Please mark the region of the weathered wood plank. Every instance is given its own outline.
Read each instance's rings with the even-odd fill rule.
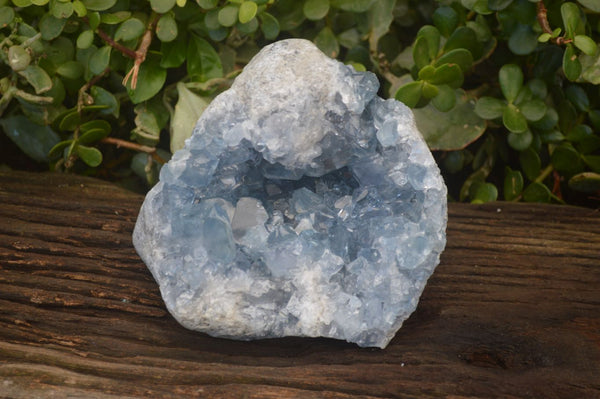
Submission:
[[[217,339],[181,328],[166,312],[156,285],[132,247],[130,237],[142,197],[97,180],[75,176],[13,172],[0,174],[0,397],[172,398],[189,397],[297,398],[470,397],[600,397],[600,216],[597,211],[575,207],[497,203],[478,206],[451,204],[447,248],[424,293],[418,309],[385,350],[364,349],[336,340],[291,338],[246,342]]]

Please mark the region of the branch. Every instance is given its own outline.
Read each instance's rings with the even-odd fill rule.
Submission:
[[[109,45],[115,49],[119,51],[124,55],[130,58],[135,59],[137,54],[132,50],[114,41],[108,34],[98,28],[95,31],[98,36]],[[86,17],[81,18],[89,25],[89,19]]]
[[[106,137],[101,140],[102,143],[110,144],[115,145],[119,148],[121,147],[141,152],[144,152],[152,156],[153,159],[162,164],[165,164],[166,162],[163,158],[158,155],[155,147],[151,147],[120,139],[110,137]]]
[[[87,82],[79,89],[78,93],[77,110],[80,114],[84,105],[90,105],[88,104],[83,104],[88,102],[84,100],[85,93],[107,73],[108,73],[111,68],[107,67],[99,74],[95,76]]]
[[[134,64],[132,68],[123,79],[123,85],[126,86],[131,77],[131,81],[130,85],[131,89],[135,89],[137,85],[138,74],[142,63],[145,61],[148,50],[152,41],[152,33],[156,25],[158,20],[158,16],[153,12],[151,17],[151,21],[148,26],[136,51],[135,50]]]
[[[552,35],[553,31],[550,26],[547,17],[547,10],[543,0],[540,0],[537,4],[537,20],[541,27],[544,33]],[[551,39],[556,45],[561,45],[573,42],[571,39],[566,39],[562,36],[554,38],[553,36]]]

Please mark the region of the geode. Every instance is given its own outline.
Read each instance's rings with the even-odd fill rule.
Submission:
[[[444,249],[447,217],[446,188],[433,158],[415,125],[411,111],[398,101],[378,98],[379,83],[373,73],[361,72],[325,56],[310,41],[293,39],[274,43],[261,50],[236,79],[230,89],[216,97],[202,115],[186,145],[161,169],[160,182],[147,194],[136,223],[133,239],[136,249],[156,279],[168,310],[183,326],[218,337],[252,339],[289,336],[332,337],[365,346],[385,347],[416,307],[418,300]]]

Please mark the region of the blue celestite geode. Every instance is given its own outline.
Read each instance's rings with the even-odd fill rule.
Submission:
[[[447,217],[446,188],[433,158],[415,125],[411,111],[396,100],[383,100],[377,96],[378,82],[373,73],[357,71],[325,56],[310,41],[293,39],[274,43],[260,51],[237,78],[230,89],[215,98],[199,120],[190,139],[162,169],[159,182],[148,194],[141,209],[133,237],[134,245],[158,283],[167,308],[183,326],[215,336],[239,339],[249,339],[291,336],[320,336],[344,339],[362,346],[385,347],[413,310],[444,249]]]

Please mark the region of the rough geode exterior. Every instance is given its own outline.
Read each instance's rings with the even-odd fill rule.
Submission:
[[[357,71],[325,56],[312,43],[294,38],[266,46],[246,67],[229,90],[218,96],[206,109],[186,144],[161,171],[160,182],[149,192],[143,204],[133,235],[134,246],[156,279],[169,312],[185,327],[220,337],[250,339],[288,336],[320,336],[344,339],[362,346],[385,347],[413,310],[444,249],[447,217],[446,188],[431,154],[417,130],[410,110],[396,100],[383,100],[376,95],[379,85],[373,73]]]

